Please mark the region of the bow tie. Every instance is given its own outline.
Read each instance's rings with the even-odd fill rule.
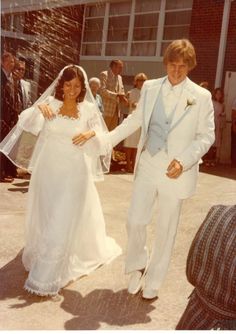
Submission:
[[[163,96],[168,96],[169,94],[173,95],[177,97],[180,97],[182,90],[182,86],[172,86],[170,87],[165,85],[164,87],[163,85]]]

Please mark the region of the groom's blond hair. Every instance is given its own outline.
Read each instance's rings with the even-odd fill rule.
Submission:
[[[192,70],[197,64],[196,59],[196,55],[194,47],[190,41],[186,39],[178,39],[180,40],[175,40],[171,43],[169,44],[164,53],[164,56],[163,61],[166,66],[168,64],[166,63],[177,61],[175,60],[183,59],[183,62],[187,64],[189,68],[189,70]]]

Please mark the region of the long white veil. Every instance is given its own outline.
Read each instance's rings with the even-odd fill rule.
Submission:
[[[81,70],[85,80],[86,94],[83,100],[93,104],[93,109],[95,110],[94,117],[91,121],[91,129],[94,125],[98,129],[99,133],[107,133],[108,130],[90,89],[86,72],[82,67],[75,65],[68,65],[62,69],[57,77],[41,96],[39,97],[31,107],[24,110],[19,116],[18,122],[0,144],[0,151],[18,167],[26,169],[27,171],[31,173],[40,150],[45,139],[41,131],[43,128],[45,120],[37,106],[43,103],[47,103],[54,95],[57,84],[65,69],[71,66],[75,66]],[[94,136],[90,141],[95,143],[95,148],[93,149],[93,145],[89,145],[86,151],[92,160],[92,171],[95,180],[99,180],[103,179],[103,173],[107,173],[109,171],[111,158],[112,147],[102,147]]]

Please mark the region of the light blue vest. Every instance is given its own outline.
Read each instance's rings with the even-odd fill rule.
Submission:
[[[167,141],[168,135],[170,128],[171,123],[174,113],[174,109],[173,111],[169,117],[167,118],[164,107],[162,93],[162,89],[161,89],[156,100],[150,120],[148,129],[148,133],[147,138],[146,147],[150,154],[153,156],[161,150],[164,149],[167,151]]]

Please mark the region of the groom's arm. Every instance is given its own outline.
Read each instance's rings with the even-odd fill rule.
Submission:
[[[145,99],[147,88],[144,82],[144,85],[141,91],[141,94],[140,99],[135,110],[128,117],[123,120],[123,122],[108,134],[109,141],[110,141],[113,147],[133,133],[142,125],[143,116],[143,112],[145,105]]]
[[[211,95],[208,91],[205,91],[203,96],[199,96],[200,102],[199,100],[200,105],[198,123],[196,129],[196,133],[195,138],[185,150],[175,158],[180,162],[183,167],[183,170],[186,170],[190,168],[195,164],[199,162],[202,157],[209,149],[214,142],[215,138],[215,134],[214,129],[215,129],[214,118],[214,111],[212,102]]]

